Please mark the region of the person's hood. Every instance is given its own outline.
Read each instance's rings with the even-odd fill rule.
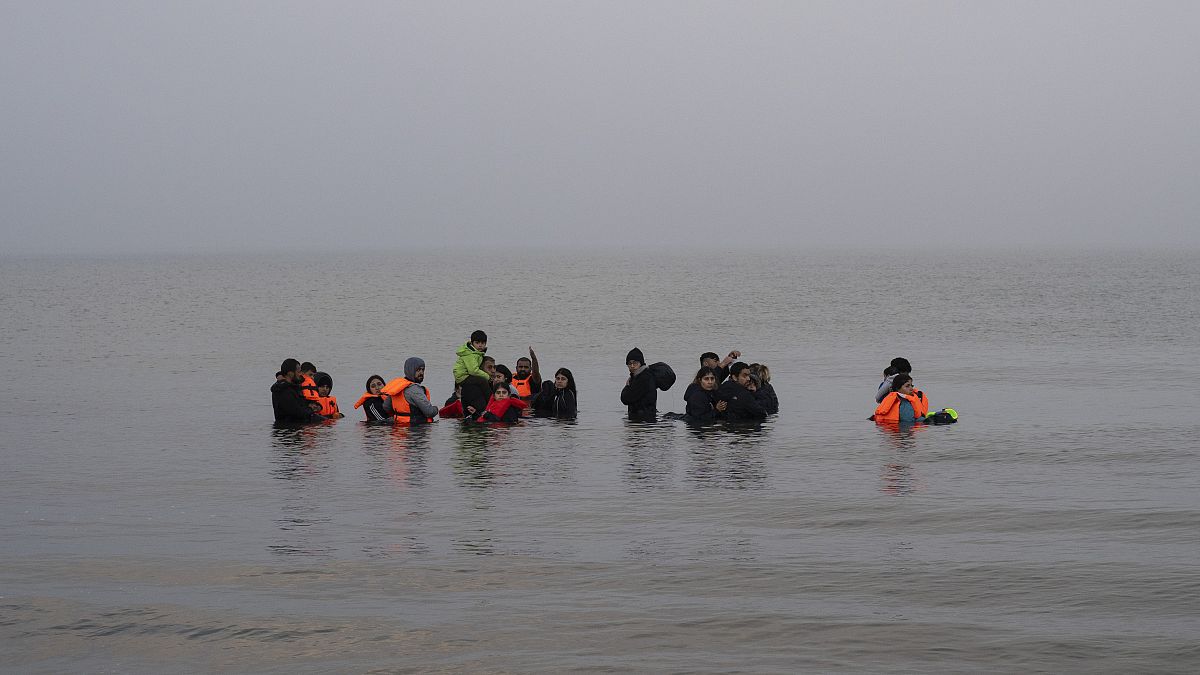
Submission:
[[[647,364],[643,364],[641,367],[634,371],[632,375],[635,377],[640,375],[648,370],[649,366]]]
[[[415,383],[416,370],[425,367],[425,362],[421,359],[417,357],[410,357],[405,362],[403,368],[405,379]]]

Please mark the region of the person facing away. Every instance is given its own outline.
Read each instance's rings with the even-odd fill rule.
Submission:
[[[635,347],[627,355],[627,365],[630,375],[620,397],[622,403],[627,406],[629,419],[633,421],[652,421],[656,420],[657,385],[640,349]]]
[[[908,374],[901,373],[895,375],[893,379],[892,390],[877,407],[871,419],[877,422],[907,424],[922,422],[929,411],[929,401],[922,391],[916,389],[912,377]]]
[[[756,385],[756,394],[768,414],[777,414],[779,411],[779,404],[777,396],[773,387],[770,382],[771,376],[769,368],[763,364],[754,363],[750,365],[751,373]]]
[[[433,422],[439,408],[430,402],[429,390],[423,386],[425,367],[424,361],[417,357],[409,357],[404,364],[404,377],[394,379],[382,388],[381,393],[390,396],[396,424],[416,426]]]
[[[331,395],[333,384],[332,378],[329,374],[322,372],[316,372],[313,377],[317,387],[318,395],[317,402],[319,406],[318,412],[324,417],[332,419],[344,418],[344,414],[340,413],[336,397]]]
[[[574,418],[577,413],[577,388],[571,371],[566,368],[561,368],[556,371],[554,382],[546,381],[540,384],[538,392],[533,398],[532,403],[534,411],[540,414],[561,418]]]
[[[724,381],[728,375],[728,366],[738,358],[740,358],[741,352],[737,350],[733,350],[721,360],[715,352],[706,352],[700,356],[700,363],[701,367],[707,367],[712,369],[718,385]]]
[[[712,422],[722,417],[728,406],[728,402],[717,399],[716,394],[718,385],[716,370],[710,366],[703,366],[698,370],[694,379],[685,391],[684,397],[686,406],[684,419],[690,422]]]
[[[319,399],[319,395],[314,377],[317,370],[316,366],[311,362],[304,362],[300,367],[300,372],[301,376],[300,385],[301,393],[305,399],[315,402]]]
[[[728,403],[724,415],[724,420],[732,422],[760,421],[766,418],[767,413],[755,392],[750,390],[751,380],[751,375],[749,367],[746,363],[740,361],[731,365],[729,372],[729,379],[720,385],[717,392],[717,399]]]
[[[272,402],[273,410],[276,422],[310,422],[324,419],[313,410],[301,392],[300,385],[301,379],[300,364],[298,360],[289,358],[283,362],[280,369],[281,377],[271,386]]]
[[[897,357],[892,359],[889,365],[884,371],[884,378],[878,387],[875,396],[875,400],[877,404],[882,402],[885,397],[893,390],[893,383],[896,376],[902,374],[911,374],[912,368],[910,362],[906,359],[902,357]]]
[[[461,401],[465,415],[472,416],[480,414],[487,404],[489,394],[491,375],[482,368],[487,347],[488,336],[483,330],[476,330],[471,335],[469,340],[456,351],[457,358],[453,366],[453,374],[456,387],[462,386]]]
[[[380,375],[373,375],[368,378],[365,387],[365,391],[354,405],[354,409],[363,408],[367,422],[391,422],[394,418],[394,412],[390,402],[390,397],[381,393],[386,383]]]
[[[464,418],[464,413],[461,400],[461,385],[456,385],[454,389],[454,393],[446,400],[444,405],[438,412],[439,417],[443,419],[456,418]]]
[[[541,390],[541,376],[537,358],[532,346],[529,346],[529,357],[520,357],[516,362],[516,370],[510,380],[510,384],[514,387],[519,397],[527,401],[532,400]]]
[[[502,382],[495,385],[493,394],[483,413],[475,421],[482,423],[486,422],[512,424],[520,421],[520,411],[528,407],[527,403],[512,395],[506,384]]]

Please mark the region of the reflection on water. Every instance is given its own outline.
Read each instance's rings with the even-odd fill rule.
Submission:
[[[918,436],[930,428],[925,425],[907,425],[881,424],[877,426],[883,441],[883,449],[890,458],[882,467],[880,492],[895,496],[906,496],[922,490],[924,486],[918,478],[911,462],[911,457],[918,449]]]
[[[732,489],[748,489],[765,487],[768,474],[767,462],[763,450],[767,433],[762,425],[733,425],[723,426],[692,427],[688,429],[689,453],[691,465],[688,471],[688,478],[699,486]]]
[[[415,427],[390,424],[377,424],[360,422],[364,455],[368,458],[367,477],[374,479],[386,479],[398,487],[418,488],[424,486],[427,479],[431,428],[428,424]]]
[[[673,470],[674,453],[671,441],[676,432],[674,424],[668,423],[630,421],[626,419],[623,424],[627,460],[621,474],[631,489],[638,490],[665,487]]]

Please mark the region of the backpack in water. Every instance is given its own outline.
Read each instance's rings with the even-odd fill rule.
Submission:
[[[924,423],[936,425],[952,424],[958,422],[958,415],[957,411],[951,408],[945,408],[939,411],[927,414]]]

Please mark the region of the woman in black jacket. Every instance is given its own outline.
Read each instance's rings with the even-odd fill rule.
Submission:
[[[686,390],[684,396],[686,405],[685,420],[691,422],[711,422],[720,418],[727,406],[726,401],[718,401],[716,397],[717,381],[715,368],[705,366],[699,369],[693,381]]]
[[[560,368],[555,374],[554,382],[547,381],[543,382],[539,391],[531,402],[535,413],[562,418],[574,418],[577,413],[577,390],[573,375],[568,368]]]

